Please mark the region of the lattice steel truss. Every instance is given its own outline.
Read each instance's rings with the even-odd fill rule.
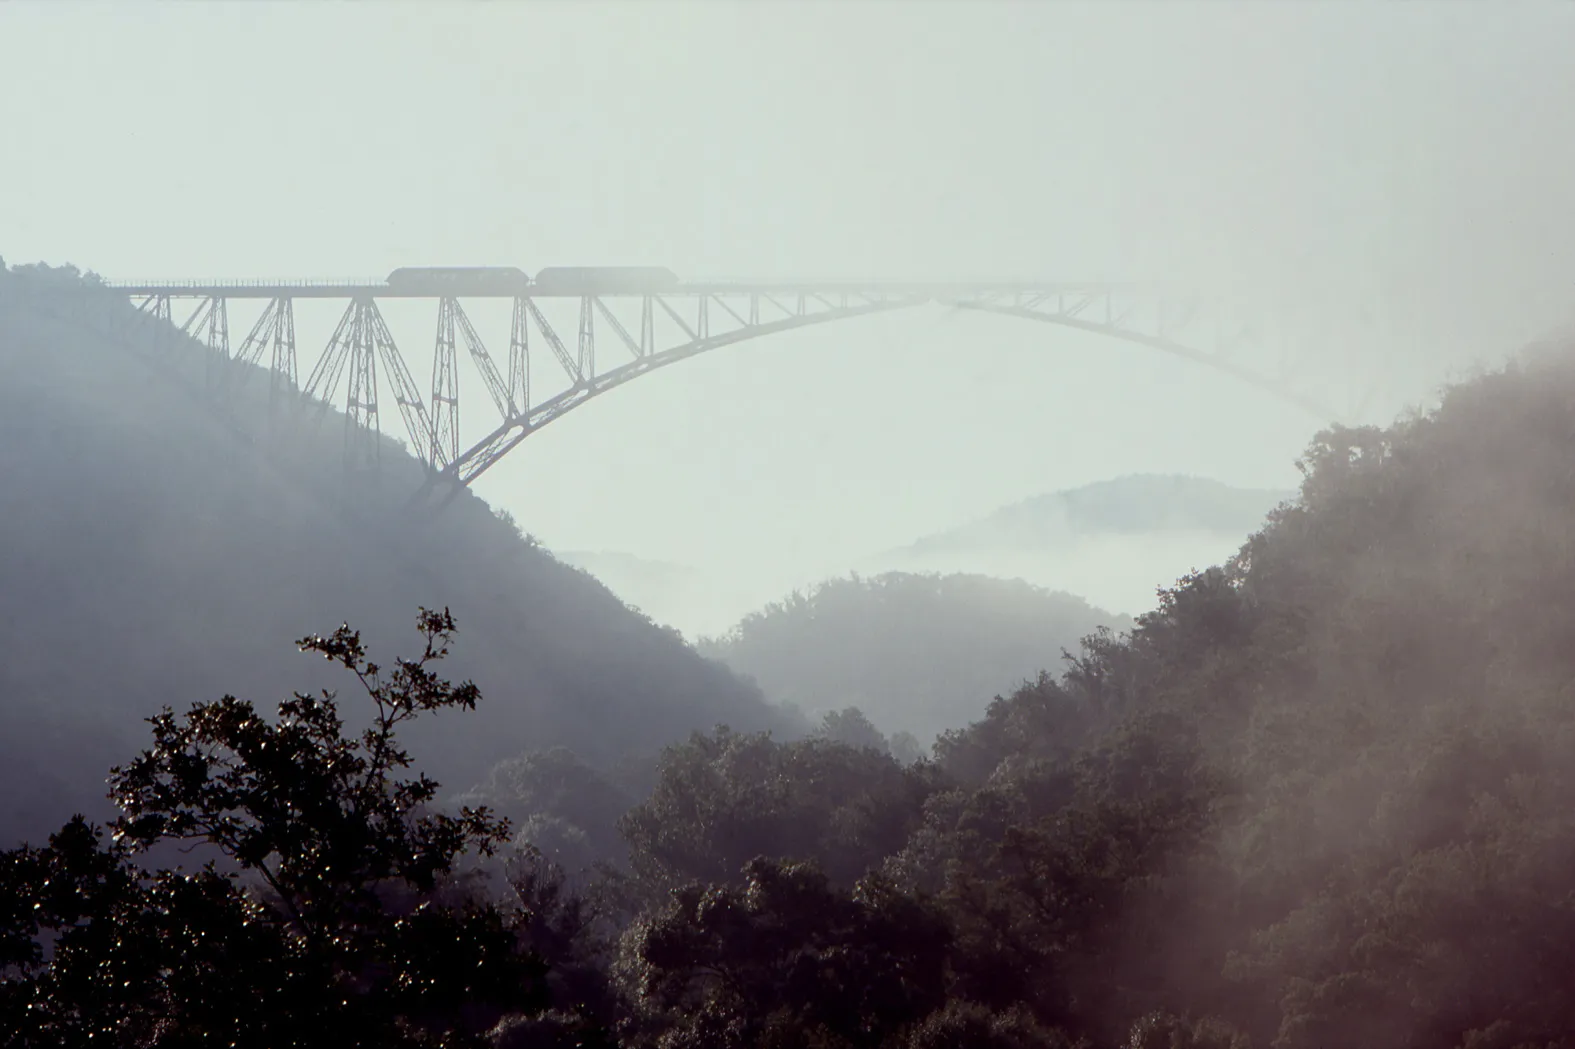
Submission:
[[[182,334],[206,348],[205,387],[212,397],[229,397],[268,362],[271,416],[288,403],[306,407],[305,416],[321,420],[333,402],[344,405],[346,464],[357,472],[376,466],[380,441],[380,382],[393,396],[410,449],[429,466],[423,496],[440,491],[445,499],[480,476],[533,433],[599,395],[667,365],[719,348],[796,329],[933,303],[1077,329],[1149,347],[1223,372],[1330,422],[1342,415],[1302,388],[1297,367],[1321,351],[1306,325],[1277,324],[1270,309],[1145,288],[1108,284],[1009,283],[688,283],[657,292],[545,289],[510,295],[486,292],[475,298],[512,298],[507,360],[499,367],[455,293],[392,288],[375,282],[170,282],[112,285],[98,291],[131,297],[163,347]],[[436,298],[437,319],[430,389],[419,390],[377,304],[381,298]],[[298,382],[295,307],[299,299],[348,299],[347,307],[303,386]],[[477,372],[490,404],[490,430],[466,447],[461,438],[460,347]],[[232,355],[229,334],[230,302],[236,299],[265,300],[263,311]],[[532,355],[546,352],[568,385],[533,402]],[[552,299],[577,304],[577,332],[560,333],[541,306]],[[196,308],[178,329],[171,322],[173,298],[197,299]]]

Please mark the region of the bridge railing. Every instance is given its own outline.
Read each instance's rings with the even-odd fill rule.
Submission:
[[[111,290],[144,288],[177,289],[228,289],[357,287],[380,288],[387,285],[382,278],[360,277],[303,279],[299,278],[207,280],[179,279],[105,280],[101,286]]]
[[[686,277],[678,285],[658,290],[657,294],[680,294],[702,289],[715,292],[863,290],[878,291],[949,292],[1032,290],[1051,290],[1095,292],[1136,291],[1144,286],[1118,282],[1060,281],[1038,279],[956,280],[881,280],[850,278],[742,279],[735,277]],[[97,286],[109,290],[157,289],[162,292],[274,289],[345,289],[392,290],[384,279],[363,277],[334,278],[164,279],[126,279],[102,280]]]

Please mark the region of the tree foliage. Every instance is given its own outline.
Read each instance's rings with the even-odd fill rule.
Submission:
[[[937,769],[926,763],[905,767],[883,751],[816,738],[780,744],[764,734],[739,734],[723,728],[711,734],[695,733],[687,743],[665,748],[653,794],[626,814],[620,826],[630,846],[632,872],[656,891],[693,882],[733,883],[747,863],[760,855],[814,862],[837,884],[850,885],[902,845],[919,821],[924,801],[940,784]]]
[[[878,877],[861,881],[850,890],[839,891],[814,867],[759,859],[746,864],[739,887],[686,887],[662,910],[636,924],[625,937],[627,977],[643,1014],[663,1030],[663,1047],[748,1047],[759,1045],[879,1046],[944,1004],[948,928],[934,908],[901,893]]]
[[[40,850],[24,848],[5,855],[0,895],[8,979],[3,986],[6,1015],[17,1046],[89,1044],[96,1036],[112,1044],[301,1046],[324,1044],[379,1046],[437,1044],[479,1033],[486,1015],[545,1006],[544,966],[519,933],[517,916],[476,900],[444,901],[438,891],[463,852],[490,855],[508,829],[482,809],[450,815],[427,810],[438,785],[424,777],[396,778],[411,761],[396,739],[398,728],[423,713],[475,707],[479,695],[473,683],[451,685],[430,667],[445,656],[455,628],[450,613],[422,611],[423,653],[384,674],[349,627],[298,643],[351,671],[372,702],[372,722],[360,735],[346,737],[334,694],[298,695],[279,704],[272,721],[235,697],[197,704],[181,718],[167,709],[152,719],[154,745],[111,775],[112,794],[122,809],[110,839],[77,817]],[[211,856],[197,872],[140,867],[136,857],[179,842]]]

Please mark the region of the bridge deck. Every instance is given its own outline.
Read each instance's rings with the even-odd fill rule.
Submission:
[[[555,283],[547,286],[520,289],[458,288],[443,284],[390,286],[380,281],[239,281],[176,280],[168,281],[106,281],[103,288],[129,296],[213,297],[236,299],[311,298],[339,299],[360,297],[425,299],[452,296],[462,298],[556,297],[666,295],[801,295],[875,294],[922,297],[979,295],[993,293],[1100,293],[1125,289],[1127,285],[1108,283],[1034,281],[941,281],[913,282],[863,281],[758,282],[738,281],[698,281],[650,290]]]

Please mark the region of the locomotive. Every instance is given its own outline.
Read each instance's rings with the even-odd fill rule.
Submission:
[[[545,294],[582,294],[593,295],[626,294],[649,294],[669,290],[678,284],[678,277],[670,270],[658,267],[620,266],[603,267],[551,267],[538,271],[532,286],[534,291]]]

